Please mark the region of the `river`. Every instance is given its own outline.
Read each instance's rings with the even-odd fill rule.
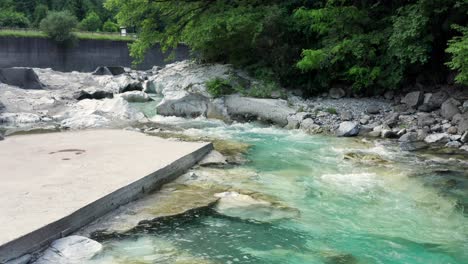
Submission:
[[[104,246],[103,252],[91,260],[88,264],[123,263],[143,264],[157,263],[320,263],[465,263],[468,258],[468,228],[467,213],[462,210],[468,203],[466,163],[458,160],[454,156],[401,152],[395,143],[378,140],[374,141],[307,134],[258,124],[230,124],[202,119],[165,118],[157,116],[152,121],[184,129],[178,132],[190,137],[207,137],[228,140],[250,146],[244,156],[249,162],[217,168],[195,168],[177,180],[175,184],[203,188],[211,196],[214,189],[231,192],[223,194],[235,197],[212,207],[208,207],[154,223],[120,236],[113,236],[99,239]]]

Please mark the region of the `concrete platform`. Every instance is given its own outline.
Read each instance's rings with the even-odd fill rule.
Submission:
[[[120,130],[96,130],[88,131],[12,136],[0,142],[0,263],[38,249],[46,245],[52,240],[71,233],[117,207],[141,196],[178,176],[197,162],[212,149],[211,143],[192,143],[171,141],[135,132]]]

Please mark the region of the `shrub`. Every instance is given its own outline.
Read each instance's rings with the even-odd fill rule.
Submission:
[[[458,75],[454,78],[457,83],[468,85],[468,27],[454,26],[455,29],[462,33],[462,36],[457,36],[450,40],[446,52],[452,55],[451,60],[446,64],[453,70],[458,71]]]
[[[74,34],[73,35],[72,30],[77,24],[77,19],[68,11],[61,11],[57,12],[49,12],[46,18],[43,19],[40,24],[40,29],[45,33],[52,39],[57,42],[62,43],[72,43],[76,38]]]
[[[231,94],[235,91],[229,81],[225,79],[220,78],[216,78],[206,82],[207,90],[209,93],[215,97],[219,97],[224,95]]]
[[[0,27],[10,27],[25,28],[29,27],[30,23],[27,17],[22,13],[17,12],[9,10],[3,10],[1,11],[0,12]]]
[[[101,29],[102,23],[101,19],[99,17],[95,12],[91,12],[79,23],[78,28],[85,31],[97,31]]]
[[[336,109],[337,108],[330,107],[328,108],[326,108],[325,111],[330,114],[337,115],[338,113]]]
[[[103,31],[106,32],[118,32],[119,30],[119,26],[115,23],[110,20],[107,20],[103,25]]]
[[[41,21],[46,17],[49,10],[47,6],[43,4],[38,4],[40,5],[37,5],[34,11],[33,16],[34,19],[33,22],[34,27],[38,27],[39,26]]]

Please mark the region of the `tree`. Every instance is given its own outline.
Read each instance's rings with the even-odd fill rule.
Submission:
[[[30,23],[27,17],[22,13],[17,12],[9,10],[1,10],[0,13],[0,27],[11,27],[24,28],[29,27]]]
[[[115,23],[110,20],[107,20],[103,25],[103,31],[106,32],[118,32],[119,30],[119,26]]]
[[[48,13],[47,17],[43,19],[40,23],[40,29],[47,34],[50,38],[59,43],[64,44],[68,44],[72,43],[76,38],[72,31],[76,27],[77,23],[77,19],[68,11],[53,11]]]
[[[101,19],[99,17],[95,12],[91,12],[79,23],[78,28],[85,31],[97,31],[101,29],[102,23]]]
[[[38,27],[41,21],[46,17],[49,10],[47,6],[48,5],[41,4],[39,5],[37,5],[34,11],[33,18],[34,20],[33,25],[36,27]]]
[[[453,70],[459,71],[455,79],[456,82],[461,84],[468,85],[468,27],[464,27],[456,25],[452,26],[463,35],[457,36],[451,39],[449,42],[448,48],[445,50],[452,55],[451,60],[446,64]]]

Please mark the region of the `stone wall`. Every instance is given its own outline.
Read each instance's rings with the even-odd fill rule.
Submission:
[[[119,66],[130,67],[132,62],[128,48],[128,42],[120,41],[96,40],[80,40],[75,46],[67,48],[59,46],[54,42],[48,39],[42,38],[28,38],[0,37],[0,68],[11,67],[26,67],[49,68],[60,71],[81,71],[83,72],[92,71],[98,66]],[[144,61],[137,68],[143,70],[149,69],[153,66],[163,66],[169,62],[165,61],[166,57],[158,46],[149,51]],[[176,49],[175,61],[183,60],[189,58],[189,50],[187,46],[181,45]]]

